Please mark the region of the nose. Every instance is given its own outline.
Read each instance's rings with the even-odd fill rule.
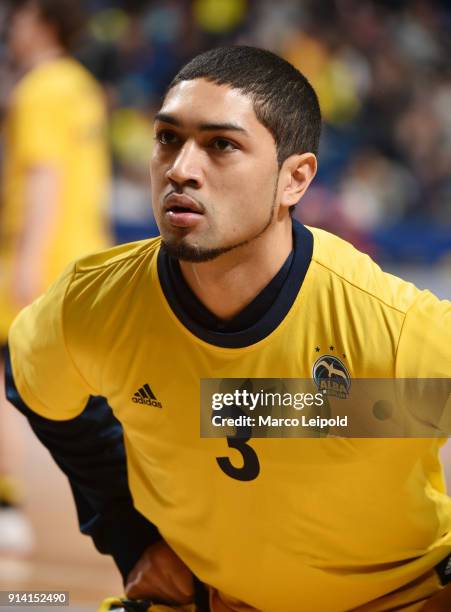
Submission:
[[[202,184],[202,180],[201,159],[202,153],[197,146],[195,142],[186,141],[183,146],[179,149],[178,153],[170,167],[166,173],[166,177],[170,182],[175,183],[180,186],[189,186],[195,188],[200,188]]]

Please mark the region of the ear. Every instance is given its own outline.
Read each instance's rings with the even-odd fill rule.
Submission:
[[[304,194],[316,174],[317,168],[317,161],[316,156],[312,153],[305,153],[297,155],[293,155],[286,159],[282,165],[279,176],[279,206],[288,208],[296,204]]]

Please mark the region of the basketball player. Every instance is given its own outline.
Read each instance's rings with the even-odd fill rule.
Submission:
[[[440,439],[307,439],[199,438],[199,395],[201,378],[311,378],[313,364],[322,363],[353,378],[444,378],[450,376],[451,304],[381,271],[371,259],[334,235],[293,222],[290,213],[314,179],[321,118],[316,95],[305,78],[287,62],[264,50],[239,46],[211,50],[191,60],[172,81],[155,120],[156,141],[151,162],[152,203],[162,237],[125,245],[87,257],[68,267],[51,289],[18,316],[9,334],[8,397],[25,415],[71,481],[83,533],[91,534],[99,551],[113,555],[122,573],[128,597],[153,599],[191,611],[195,577],[207,586],[213,612],[263,610],[267,612],[381,612],[385,610],[443,610],[450,606],[451,501],[445,494],[438,454]]]
[[[81,65],[69,56],[68,51],[82,18],[79,3],[74,0],[14,0],[8,30],[8,49],[18,76],[18,82],[11,94],[3,131],[3,160],[0,209],[0,344],[5,345],[10,323],[21,308],[42,293],[72,259],[108,246],[109,242],[104,221],[108,179],[108,158],[105,140],[105,111],[102,92],[94,80]],[[0,550],[28,552],[30,545],[30,534],[18,507],[20,499],[12,473],[17,472],[20,461],[20,431],[2,390],[0,400]]]

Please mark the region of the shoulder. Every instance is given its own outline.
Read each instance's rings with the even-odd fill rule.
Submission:
[[[30,320],[35,324],[38,319],[43,321],[45,327],[46,321],[55,320],[64,321],[64,313],[77,312],[82,319],[92,318],[98,306],[109,300],[113,302],[116,295],[124,295],[127,289],[145,274],[149,274],[153,259],[158,251],[160,239],[156,238],[121,245],[88,255],[73,262],[67,266],[63,272],[52,284],[45,293],[22,311],[17,319]]]
[[[70,279],[66,286],[64,298],[64,306],[65,320],[84,326],[88,319],[102,318],[104,312],[113,310],[118,314],[127,312],[131,305],[130,301],[139,294],[152,284],[152,270],[156,268],[155,263],[160,243],[160,238],[155,238],[121,245],[80,258],[72,264],[70,272]]]
[[[119,284],[123,283],[126,277],[131,275],[144,266],[151,265],[153,259],[156,255],[161,241],[159,237],[120,245],[79,258],[73,263],[72,270],[72,283],[76,283],[81,285],[92,283],[94,279],[98,278],[103,280],[107,277],[111,279],[112,284]]]
[[[309,227],[314,237],[314,245],[312,257],[312,262],[324,280],[334,285],[335,291],[339,285],[341,292],[370,301],[376,302],[383,308],[399,312],[404,316],[422,292],[413,284],[384,271],[366,254],[358,250],[348,242],[330,233],[320,229]]]

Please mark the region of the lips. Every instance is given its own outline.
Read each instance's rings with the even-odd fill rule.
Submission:
[[[177,194],[173,193],[168,196],[165,201],[164,209],[165,213],[171,212],[178,213],[189,213],[204,214],[202,207],[193,199],[185,194]]]
[[[196,226],[203,218],[204,212],[203,208],[195,200],[184,194],[177,194],[173,193],[166,198],[164,206],[164,214],[169,223],[174,227],[187,229]]]

